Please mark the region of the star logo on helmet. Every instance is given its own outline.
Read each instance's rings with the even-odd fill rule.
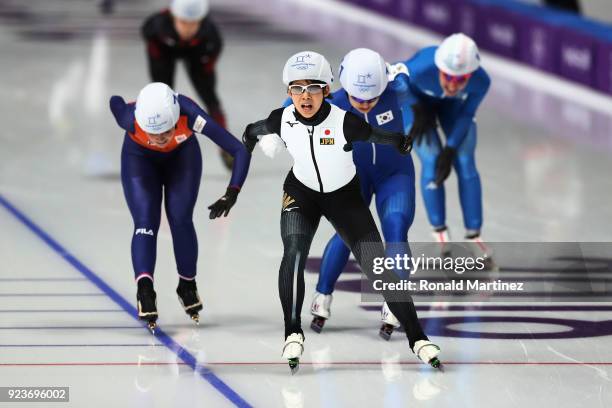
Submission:
[[[157,125],[157,118],[158,120],[161,116],[160,114],[156,114],[156,115],[149,117],[148,118],[148,124],[151,125]]]

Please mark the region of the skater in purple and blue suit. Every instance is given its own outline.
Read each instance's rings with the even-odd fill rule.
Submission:
[[[177,293],[186,312],[197,322],[202,305],[195,282],[198,251],[197,239],[193,221],[193,213],[199,189],[202,170],[202,156],[195,133],[202,133],[234,157],[231,179],[224,195],[209,207],[211,219],[227,215],[234,204],[247,175],[250,162],[250,154],[239,141],[219,125],[192,100],[183,95],[177,94],[164,83],[151,83],[141,90],[135,103],[126,103],[121,96],[113,96],[110,100],[110,108],[118,124],[125,132],[121,161],[121,176],[124,194],[134,222],[134,230],[131,248],[133,267],[138,288],[137,296],[138,314],[141,319],[148,321],[150,330],[154,330],[158,316],[153,285],[157,239],[163,200],[172,236],[179,278]]]

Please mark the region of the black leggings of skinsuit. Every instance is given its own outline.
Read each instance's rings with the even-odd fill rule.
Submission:
[[[384,246],[372,216],[361,196],[357,175],[350,183],[339,189],[329,193],[321,193],[304,186],[290,171],[284,183],[283,208],[281,214],[281,234],[284,247],[284,252],[279,272],[279,292],[285,320],[285,337],[292,333],[302,333],[300,315],[304,298],[305,287],[304,282],[304,270],[311,243],[317,229],[321,216],[325,216],[333,226],[353,253],[368,279],[372,280],[374,276],[372,270],[373,258],[385,256]],[[390,300],[386,297],[390,309],[404,327],[411,347],[419,340],[427,340],[419,323],[413,302]],[[383,274],[375,277],[387,281],[397,281],[397,277],[392,271],[387,271]]]

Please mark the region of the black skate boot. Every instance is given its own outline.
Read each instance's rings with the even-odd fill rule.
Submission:
[[[196,324],[199,324],[199,311],[201,311],[203,307],[197,289],[195,280],[191,280],[179,279],[179,284],[176,291],[182,306],[186,312]]]
[[[153,287],[153,281],[147,278],[143,278],[138,281],[137,300],[138,315],[139,319],[146,321],[148,327],[152,334],[154,334],[158,317],[156,302],[156,294]]]

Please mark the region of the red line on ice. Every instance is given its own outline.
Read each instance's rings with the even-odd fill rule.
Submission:
[[[55,366],[153,366],[176,365],[187,365],[183,362],[79,362],[69,362],[65,363],[59,362],[51,363],[0,363],[0,367]],[[573,366],[590,365],[595,366],[608,365],[612,365],[612,362],[510,362],[480,361],[468,362],[457,361],[453,362],[443,362],[444,365],[492,365],[543,366]],[[202,366],[225,365],[247,366],[268,365],[285,365],[288,363],[282,362],[208,362],[200,365]],[[343,361],[319,363],[307,362],[300,361],[300,365],[312,365],[319,364],[323,366],[330,365],[379,365],[383,362],[367,361]],[[424,363],[416,361],[401,361],[388,364],[405,365],[420,365]]]

